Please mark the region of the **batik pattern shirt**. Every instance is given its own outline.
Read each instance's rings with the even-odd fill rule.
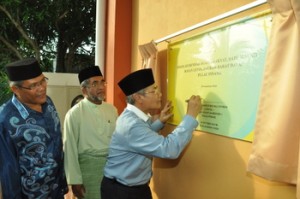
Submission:
[[[49,97],[42,106],[42,112],[35,111],[23,104],[13,95],[12,99],[0,107],[0,149],[1,153],[0,158],[0,173],[3,197],[9,199],[20,198],[24,199],[28,198],[37,199],[45,198],[50,199],[61,199],[67,191],[67,185],[64,172],[62,142],[60,121],[57,112],[53,103]]]

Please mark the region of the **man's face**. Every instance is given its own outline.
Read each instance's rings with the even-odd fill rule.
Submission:
[[[46,102],[47,81],[48,80],[42,73],[40,76],[27,80],[23,81],[22,85],[18,86],[12,86],[11,88],[21,102],[29,106],[29,107],[37,105],[40,105]]]
[[[161,99],[162,95],[158,87],[154,84],[144,89],[144,92],[142,96],[143,100],[144,107],[147,111],[148,112],[155,110],[157,110],[161,108]]]
[[[102,102],[105,98],[106,82],[105,82],[103,77],[101,76],[94,76],[96,77],[91,77],[89,80],[89,84],[87,87],[83,88],[83,92],[87,97],[88,100],[96,104],[101,104]]]

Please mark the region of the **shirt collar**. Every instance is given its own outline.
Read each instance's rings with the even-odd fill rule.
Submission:
[[[23,105],[17,98],[15,95],[13,95],[12,100],[12,102],[19,112],[23,119],[26,119],[29,115],[28,111],[27,110]]]
[[[135,106],[127,103],[127,105],[126,109],[133,112],[140,118],[146,122],[150,119],[150,116],[146,114],[139,109]]]
[[[90,101],[85,97],[84,99],[79,102],[80,103],[81,102],[86,104],[91,107],[96,108],[102,105],[103,103],[104,105],[104,103],[103,99],[101,104],[96,104]]]

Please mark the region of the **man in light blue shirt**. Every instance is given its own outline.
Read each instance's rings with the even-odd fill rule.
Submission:
[[[166,137],[158,133],[163,127],[165,122],[172,116],[171,110],[172,108],[171,102],[167,102],[165,106],[162,110],[158,119],[154,121],[149,117],[149,113],[155,110],[161,109],[161,99],[162,95],[155,84],[153,74],[151,69],[143,69],[134,72],[122,79],[118,84],[127,97],[127,106],[117,120],[116,128],[113,134],[109,150],[109,155],[104,170],[104,176],[101,186],[101,193],[102,199],[152,199],[151,191],[148,184],[152,175],[152,158],[156,157],[174,159],[178,157],[182,151],[192,138],[192,134],[198,123],[196,118],[201,109],[201,100],[200,96],[193,96],[189,99],[187,111],[181,123]]]

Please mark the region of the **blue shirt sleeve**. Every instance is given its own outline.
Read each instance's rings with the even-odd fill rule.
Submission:
[[[163,135],[159,135],[157,132],[152,129],[153,125],[151,125],[151,128],[147,127],[147,123],[139,122],[132,126],[130,130],[127,135],[128,145],[132,150],[142,154],[157,157],[174,159],[178,157],[183,149],[192,138],[192,133],[199,123],[192,117],[188,115],[185,115],[181,123],[169,134],[165,138]]]
[[[4,135],[5,131],[3,131],[3,126],[1,123],[0,130],[0,153],[1,151],[0,160],[0,175],[2,190],[3,198],[22,198],[21,193],[20,175],[17,161],[16,156],[14,153],[15,150],[11,147],[14,146],[11,144],[9,139],[5,139],[6,136]]]
[[[151,129],[157,132],[164,127],[164,124],[158,119],[156,120],[152,123],[151,123],[150,127],[151,125]]]
[[[148,183],[152,175],[152,157],[156,157],[172,159],[177,158],[188,143],[191,140],[193,132],[198,125],[198,121],[189,115],[184,116],[182,122],[171,132],[167,136],[161,135],[156,131],[154,129],[161,127],[162,123],[156,122],[150,124],[146,122],[131,111],[124,111],[118,119],[117,122],[116,129],[112,137],[108,157],[104,171],[104,175],[109,178],[113,178],[125,185],[132,186]]]

